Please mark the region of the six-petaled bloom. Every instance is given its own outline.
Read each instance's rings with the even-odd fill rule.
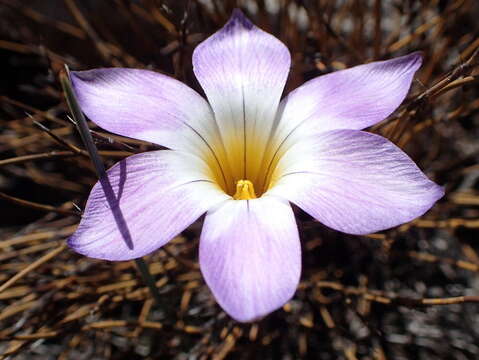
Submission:
[[[443,189],[428,179],[407,155],[385,138],[361,130],[382,120],[395,110],[407,95],[415,72],[421,65],[421,56],[416,53],[386,61],[374,62],[321,76],[305,83],[280,100],[291,63],[289,50],[278,39],[254,26],[240,11],[235,11],[228,23],[220,30],[197,46],[193,54],[194,72],[206,95],[208,101],[193,90],[175,79],[152,71],[118,68],[72,72],[72,82],[81,107],[85,114],[100,127],[117,134],[162,145],[170,149],[134,155],[119,162],[108,171],[107,176],[93,187],[78,229],[68,241],[75,251],[90,257],[118,261],[141,257],[161,247],[206,213],[200,239],[199,260],[201,271],[216,300],[228,314],[240,321],[251,321],[280,307],[292,297],[298,284],[301,271],[301,250],[296,222],[290,203],[294,203],[326,226],[350,234],[367,234],[405,223],[425,213],[443,194]]]

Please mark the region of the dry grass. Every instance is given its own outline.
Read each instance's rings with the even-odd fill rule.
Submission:
[[[271,15],[264,1],[211,1],[211,8],[198,1],[120,0],[90,1],[69,0],[29,1],[0,0],[0,59],[3,71],[0,83],[0,214],[0,359],[210,359],[437,359],[477,359],[479,355],[479,164],[479,89],[478,85],[479,7],[477,0],[447,0],[417,1],[384,0],[302,1],[282,0],[277,15]],[[197,44],[223,24],[235,6],[241,6],[254,22],[286,43],[294,58],[286,92],[317,75],[376,59],[385,59],[421,49],[425,60],[407,101],[389,118],[372,129],[400,145],[434,181],[446,185],[446,195],[428,214],[412,222],[385,232],[359,238],[330,231],[298,210],[303,246],[303,271],[301,284],[293,300],[282,309],[254,324],[237,324],[221,311],[202,279],[196,262],[200,224],[195,224],[182,235],[146,259],[162,296],[162,304],[155,305],[133,262],[108,263],[75,255],[64,244],[79,220],[79,215],[96,175],[68,116],[58,77],[64,63],[75,69],[114,66],[149,68],[172,75],[200,91],[191,69],[191,52]],[[91,125],[97,145],[107,166],[132,153],[154,149],[153,145],[105,133]]]

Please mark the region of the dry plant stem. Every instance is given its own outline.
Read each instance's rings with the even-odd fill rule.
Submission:
[[[91,130],[90,131],[93,137],[104,142],[106,142],[110,145],[114,146],[120,150],[137,153],[141,151],[121,141],[116,140],[112,137],[110,136],[106,136],[98,132]]]
[[[49,212],[55,212],[60,214],[69,215],[80,215],[75,211],[67,210],[59,208],[54,207],[49,205],[41,204],[25,200],[8,195],[0,191],[0,199],[8,201],[14,204],[35,209],[36,210],[44,211]]]
[[[457,260],[449,258],[443,258],[427,253],[422,253],[414,251],[411,251],[407,254],[412,258],[423,261],[433,263],[442,263],[447,264],[466,270],[475,272],[479,272],[479,264],[467,261],[461,260]]]
[[[48,253],[37,260],[28,266],[12,277],[0,286],[0,293],[2,292],[19,280],[32,271],[44,263],[48,261],[57,255],[61,252],[66,248],[66,244],[61,244],[54,250]]]
[[[464,296],[441,298],[408,298],[397,296],[389,296],[380,291],[375,291],[362,288],[348,287],[336,282],[320,281],[316,285],[320,288],[326,288],[338,291],[346,295],[353,295],[360,296],[367,300],[384,304],[389,305],[404,306],[413,308],[418,307],[437,305],[444,305],[468,303],[479,303],[479,296]]]
[[[319,16],[318,18],[321,23],[325,28],[329,34],[337,40],[355,59],[357,61],[360,63],[364,62],[364,59],[362,55],[358,52],[356,48],[353,47],[347,42],[339,35],[334,30],[329,22],[325,20],[323,16]]]
[[[94,143],[85,118],[84,117],[77,102],[70,82],[69,70],[66,66],[66,75],[62,74],[61,77],[61,81],[68,105],[72,114],[83,142],[89,154],[97,175],[100,178],[106,175],[106,170],[101,160],[96,147]]]
[[[66,22],[61,21],[52,19],[35,10],[31,6],[27,6],[27,4],[23,4],[19,1],[15,0],[4,1],[6,5],[11,7],[15,9],[19,12],[23,14],[30,19],[37,22],[42,25],[51,26],[62,32],[77,38],[82,39],[86,37],[85,33],[79,28]]]
[[[473,68],[479,64],[478,60],[479,54],[479,48],[477,48],[469,58],[468,60],[462,63],[453,69],[450,74],[422,93],[411,103],[409,104],[408,109],[414,108],[421,104],[422,101],[428,98],[434,98],[438,96],[444,92],[444,88],[452,83],[460,77],[470,72]],[[467,79],[466,82],[473,80],[474,79]],[[463,84],[461,83],[459,86]]]
[[[85,33],[90,37],[96,47],[98,51],[104,59],[110,62],[116,66],[120,66],[117,60],[113,59],[110,49],[106,45],[97,34],[87,20],[83,15],[73,0],[64,0],[65,4],[69,10],[72,15]]]
[[[58,143],[63,146],[78,154],[82,154],[88,156],[88,153],[83,151],[79,148],[65,141],[57,135],[55,134],[49,129],[45,126],[39,122],[33,119],[33,117],[29,114],[27,114],[32,120],[34,124],[44,131]]]
[[[76,123],[79,132],[92,161],[97,175],[99,179],[106,176],[106,170],[101,160],[85,118],[78,104],[71,85],[68,66],[66,64],[65,67],[66,73],[61,75],[61,82],[69,108]],[[157,304],[161,304],[161,297],[156,286],[155,281],[148,268],[145,262],[142,258],[137,258],[135,262],[144,280]]]
[[[42,124],[33,119],[33,118],[30,114],[26,114],[32,119],[33,123],[39,127],[40,129],[44,131],[59,144],[69,149],[76,154],[84,156],[89,158],[89,153],[64,140]],[[133,153],[139,152],[134,148],[128,145],[115,140],[110,137],[107,137],[90,130],[91,136],[96,136],[101,139],[109,142],[109,144],[114,145],[120,150],[124,150],[128,153],[132,152]],[[101,154],[103,152],[98,152]]]
[[[51,121],[64,126],[68,124],[65,120],[59,118],[47,112],[36,109],[36,108],[13,99],[11,99],[6,96],[0,96],[0,102],[5,102],[7,103],[23,109],[26,111],[35,115],[39,115],[44,118]]]
[[[477,77],[469,75],[472,70],[479,64],[479,46],[466,61],[461,63],[455,67],[441,80],[415,97],[404,109],[397,119],[391,122],[386,122],[377,126],[384,127],[388,138],[397,143],[403,135],[408,125],[414,117],[418,117],[426,102],[433,100],[450,90],[478,80]]]
[[[139,259],[135,259],[136,264],[144,280],[157,304],[160,305],[162,302],[162,300],[155,283],[155,281],[148,268],[148,267],[145,262],[142,258],[137,258]]]
[[[67,157],[76,156],[76,154],[70,151],[52,151],[50,152],[42,153],[38,154],[34,154],[21,156],[16,157],[2,160],[0,160],[0,166],[9,165],[23,162],[33,160],[42,159]]]
[[[20,156],[12,158],[0,160],[0,167],[7,165],[16,164],[28,161],[46,159],[55,158],[72,157],[80,155],[84,155],[88,156],[88,154],[82,150],[80,153],[69,151],[54,151],[43,153],[35,154]],[[131,152],[119,151],[100,151],[100,155],[123,158],[132,154]]]

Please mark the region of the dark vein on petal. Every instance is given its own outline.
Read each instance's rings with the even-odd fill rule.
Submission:
[[[243,176],[244,179],[247,179],[246,161],[247,157],[247,153],[246,134],[246,120],[245,107],[244,88],[242,83],[241,87],[242,95],[242,101],[243,121],[243,140],[244,146],[243,163],[244,167]]]
[[[183,122],[186,126],[192,130],[195,134],[197,134],[210,150],[218,165],[225,184],[225,189],[228,190],[228,185],[225,174],[222,167],[220,162],[216,154],[212,148],[203,136],[195,129],[191,126],[185,122]]]
[[[267,170],[264,177],[265,181],[263,185],[263,191],[265,191],[268,184],[268,177],[270,176],[270,172],[275,159],[279,152],[282,147],[287,140],[299,127],[303,123],[300,123],[289,132],[287,136],[283,139],[276,149],[269,163],[268,164]]]

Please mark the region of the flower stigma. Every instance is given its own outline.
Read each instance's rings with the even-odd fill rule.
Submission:
[[[238,200],[249,200],[257,198],[256,194],[255,193],[254,187],[252,182],[248,180],[240,180],[236,182],[236,192],[233,196],[233,199]]]

